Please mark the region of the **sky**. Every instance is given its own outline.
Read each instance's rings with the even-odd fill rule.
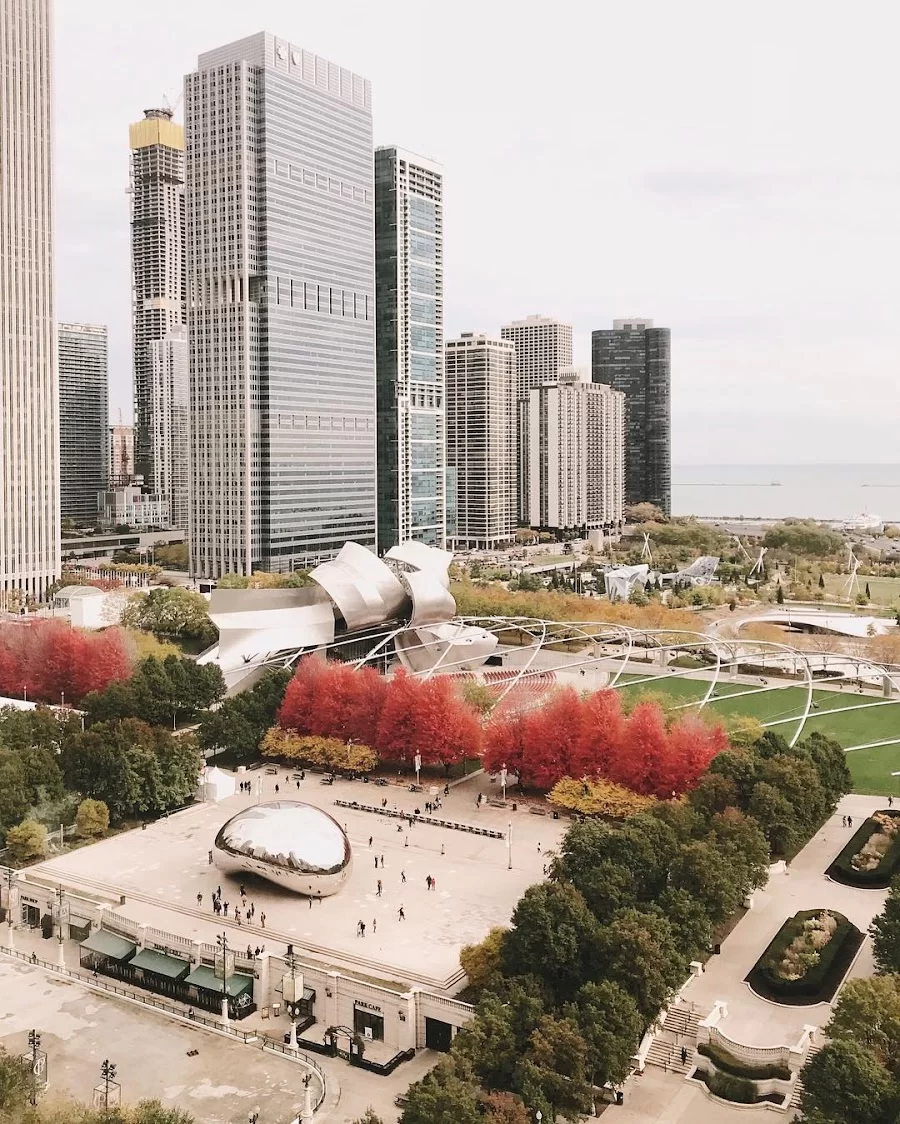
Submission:
[[[59,319],[108,324],[110,336],[111,419],[131,414],[128,125],[166,97],[174,103],[198,53],[265,29],[372,79],[375,144],[396,144],[439,160],[445,167],[445,323],[447,339],[468,330],[498,333],[502,324],[540,311],[574,324],[576,362],[589,366],[591,329],[609,327],[615,317],[643,316],[672,329],[673,458],[676,464],[896,462],[900,419],[897,262],[900,258],[900,148],[896,140],[897,74],[891,0],[856,6],[833,0],[761,0],[740,4],[687,0],[480,0],[299,3],[295,0],[56,0],[57,242]]]

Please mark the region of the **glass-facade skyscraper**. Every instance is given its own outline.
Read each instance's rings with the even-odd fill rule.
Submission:
[[[446,427],[443,342],[443,174],[439,164],[392,146],[375,150],[376,347],[378,443],[378,544],[380,552],[410,538],[443,548],[446,536]]]
[[[109,422],[108,395],[108,335],[106,326],[64,323],[59,325],[58,350],[60,408],[60,486],[62,518],[94,523],[98,517],[98,494],[106,490],[108,479],[108,444]]]
[[[670,364],[671,334],[668,328],[654,328],[652,320],[616,319],[612,330],[597,330],[592,333],[592,378],[594,382],[604,383],[625,394],[625,504],[629,506],[644,502],[655,504],[668,516],[671,511],[671,374]]]
[[[26,597],[41,598],[60,572],[58,394],[53,264],[53,214],[52,25],[50,0],[0,0],[0,608],[14,608]]]
[[[186,208],[191,446],[191,569],[199,577],[262,569],[286,572],[332,557],[349,538],[374,549],[376,537],[374,183],[370,84],[365,79],[269,33],[260,33],[200,56],[197,71],[185,77]]]

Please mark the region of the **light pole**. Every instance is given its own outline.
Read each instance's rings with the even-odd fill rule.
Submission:
[[[37,1061],[38,1051],[41,1045],[41,1033],[34,1029],[31,1029],[28,1035],[28,1043],[32,1053],[31,1080],[31,1104],[35,1106],[37,1097]]]
[[[227,992],[227,954],[228,950],[227,931],[224,931],[216,936],[217,944],[221,951],[222,957],[222,980],[223,984],[222,999],[222,1008],[221,1012],[223,1021],[226,1025],[229,1020]]]
[[[501,766],[500,777],[502,789],[502,797],[505,803],[506,798],[507,776],[507,768],[505,763]]]
[[[5,876],[7,887],[7,947],[10,951],[14,951],[14,927],[12,901],[12,892],[14,883],[17,879],[17,875],[11,868],[7,868]]]
[[[900,778],[900,771],[895,771],[891,773],[891,776],[895,778]],[[898,782],[898,790],[900,790],[900,782]]]
[[[286,1001],[285,1005],[290,1021],[290,1030],[289,1045],[294,1049],[298,1049],[296,1020],[300,1013],[300,1004],[296,992],[296,958],[292,944],[287,947],[286,959],[290,968],[291,977],[290,998]]]
[[[512,827],[511,821],[508,824],[507,841],[508,863],[508,869],[512,870],[512,854],[511,849]]]
[[[109,1110],[109,1096],[110,1086],[115,1080],[117,1069],[117,1065],[106,1058],[101,1065],[101,1074],[104,1084],[104,1113],[108,1114]]]
[[[414,765],[416,776],[416,784],[420,786],[420,773],[422,762],[421,754],[416,752],[414,759]]]
[[[63,926],[63,914],[64,892],[61,884],[56,891],[57,903],[58,946],[58,963],[60,967],[65,967],[64,941]]]

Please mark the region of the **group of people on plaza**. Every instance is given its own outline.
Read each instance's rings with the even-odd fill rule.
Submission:
[[[255,903],[250,902],[248,906],[245,886],[241,884],[239,890],[241,901],[240,908],[236,903],[232,908],[229,902],[222,900],[222,888],[220,884],[212,894],[211,907],[215,915],[229,919],[229,910],[232,909],[232,918],[239,927],[245,918],[246,924],[251,924],[256,916]],[[266,914],[262,910],[259,915],[259,925],[265,930]],[[202,892],[197,892],[197,905],[201,908],[203,897]]]

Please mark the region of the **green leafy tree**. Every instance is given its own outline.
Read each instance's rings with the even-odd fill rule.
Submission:
[[[893,1072],[895,1078],[900,1077],[900,975],[893,974],[849,980],[843,987],[826,1030],[829,1039],[854,1042],[872,1051],[881,1063]]]
[[[568,1018],[559,1018],[549,1014],[543,1016],[530,1037],[528,1049],[520,1065],[519,1090],[528,1106],[545,1106],[545,1116],[552,1121],[561,1116],[568,1121],[580,1121],[590,1103],[590,1087],[588,1081],[588,1048],[576,1022]]]
[[[19,1058],[10,1054],[0,1045],[0,1119],[4,1119],[22,1108],[30,1096],[32,1087],[30,1070],[27,1064]]]
[[[827,1043],[802,1070],[803,1089],[802,1106],[804,1115],[820,1114],[815,1119],[832,1124],[893,1124],[896,1092],[890,1076],[872,1051],[856,1042],[839,1040]]]
[[[483,1094],[480,1099],[486,1124],[532,1124],[533,1117],[520,1098],[514,1094],[507,1092],[495,1092]]]
[[[881,973],[900,973],[900,876],[893,879],[882,913],[873,919],[869,931],[872,938],[872,951],[877,970]]]
[[[104,802],[88,798],[80,802],[77,811],[75,821],[76,830],[78,835],[83,838],[99,836],[105,834],[109,827],[109,809]]]
[[[401,1117],[401,1124],[482,1124],[477,1085],[468,1075],[460,1075],[452,1058],[445,1058],[421,1080],[410,1086],[407,1093],[407,1101]]]
[[[46,857],[49,850],[48,833],[45,826],[33,820],[26,820],[21,823],[10,828],[6,835],[6,844],[15,859],[19,862],[32,862]]]
[[[689,962],[700,958],[710,946],[713,934],[713,926],[709,915],[703,904],[695,899],[687,890],[669,886],[661,894],[652,908],[658,909],[661,915],[669,921],[678,951],[684,962]]]
[[[584,980],[591,975],[599,935],[598,925],[580,892],[572,884],[546,883],[529,887],[517,905],[512,917],[512,927],[505,937],[502,960],[504,969],[510,975],[536,974],[552,994],[563,1000],[572,998]]]
[[[587,1063],[593,1084],[602,1085],[607,1082],[617,1083],[623,1081],[631,1069],[631,1061],[644,1029],[644,1021],[633,999],[622,987],[608,980],[584,983],[576,995],[574,1003],[566,1008],[566,1015],[576,1023],[587,1046]]]
[[[745,887],[736,875],[732,862],[722,849],[709,842],[697,841],[683,847],[673,861],[671,876],[671,884],[673,888],[684,890],[701,904],[714,924],[718,924],[735,911],[741,903],[745,892]]]
[[[766,836],[771,854],[785,854],[791,851],[795,843],[800,837],[800,828],[796,820],[792,806],[789,802],[774,785],[761,781],[754,786],[748,804],[748,812]]]
[[[817,772],[828,803],[832,809],[843,795],[851,791],[853,782],[847,762],[847,755],[839,742],[817,731],[811,734],[798,745],[813,765]]]
[[[198,649],[206,647],[216,642],[218,632],[209,617],[209,605],[202,595],[180,587],[169,589],[161,588],[152,590],[147,596],[139,595],[132,599],[123,614],[122,623],[127,627],[135,627],[149,631],[160,637],[176,639],[189,642]]]
[[[707,772],[700,780],[695,788],[689,793],[687,798],[690,804],[707,823],[714,815],[736,805],[738,800],[738,791],[734,779],[717,772]]]
[[[31,802],[21,760],[8,750],[0,750],[0,833],[22,820],[26,815]]]
[[[274,723],[293,672],[286,669],[277,669],[268,673],[249,689],[224,700],[217,708],[201,716],[198,738],[201,749],[226,751],[239,761],[249,761],[257,758],[260,744],[267,731]]]
[[[623,911],[601,930],[597,943],[598,974],[617,984],[632,996],[642,1016],[648,1021],[657,1015],[675,989],[687,976],[688,964],[679,953],[672,928],[667,919],[632,909]]]
[[[743,892],[763,887],[767,883],[770,860],[769,846],[766,837],[756,821],[734,807],[730,807],[714,816],[711,821],[709,839],[732,864],[735,876],[739,878]]]

